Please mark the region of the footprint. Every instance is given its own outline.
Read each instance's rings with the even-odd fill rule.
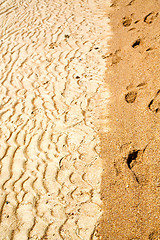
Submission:
[[[132,20],[133,19],[129,18],[124,17],[123,20],[122,24],[123,24],[124,27],[127,27],[131,25],[132,21]]]
[[[158,15],[158,13],[152,12],[151,12],[145,16],[144,21],[145,23],[150,24],[151,24]]]
[[[154,99],[151,100],[148,106],[148,107],[151,111],[156,113],[160,111],[160,91],[159,89]]]
[[[120,50],[116,50],[115,53],[112,54],[112,65],[117,64],[120,62],[121,58],[119,55]]]
[[[137,24],[140,20],[137,20],[133,23]]]
[[[125,99],[127,103],[134,103],[137,97],[137,92],[135,91],[131,91],[129,92],[125,95]]]
[[[127,6],[128,6],[132,5],[135,0],[131,0],[128,4]]]
[[[112,1],[112,5],[111,3],[110,7],[116,7],[117,5],[116,1]]]
[[[115,51],[116,52],[110,53],[108,56],[107,54],[107,58],[111,59],[111,65],[114,65],[119,63],[121,59],[121,56],[120,58],[119,53],[122,51],[119,49]]]
[[[141,151],[137,150],[134,150],[128,154],[127,161],[128,168],[130,169],[136,164],[136,160],[138,156],[138,153]]]
[[[146,49],[147,52],[153,50],[153,49],[154,48],[150,47]]]
[[[128,167],[131,171],[135,180],[138,184],[141,184],[142,182],[142,177],[144,176],[142,176],[138,174],[137,175],[137,171],[135,172],[136,169],[133,167],[138,164],[138,166],[141,162],[144,150],[143,151],[141,150],[133,150],[129,152],[127,158],[126,157],[126,162],[128,166]]]
[[[136,99],[138,94],[138,90],[140,90],[145,89],[143,88],[147,85],[146,84],[145,82],[143,82],[139,83],[135,88],[134,86],[131,82],[126,88],[128,92],[128,93],[125,94],[125,100],[127,103],[131,103],[135,102]]]
[[[141,42],[141,39],[137,39],[132,45],[133,48],[135,48],[139,46]]]
[[[139,84],[138,83],[137,88],[145,86],[146,84],[147,83],[143,82]]]

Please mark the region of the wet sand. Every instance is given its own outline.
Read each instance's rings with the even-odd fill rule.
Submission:
[[[155,0],[151,1],[131,0],[112,1],[110,14],[111,26],[113,33],[113,37],[110,42],[109,54],[107,56],[106,85],[110,90],[109,113],[105,114],[109,121],[110,132],[106,135],[103,131],[104,125],[101,129],[101,142],[102,146],[101,155],[103,162],[104,173],[103,172],[101,193],[104,205],[104,212],[99,230],[100,239],[118,239],[135,240],[160,239],[160,74],[159,69],[160,65],[159,61],[160,57],[160,2]]]

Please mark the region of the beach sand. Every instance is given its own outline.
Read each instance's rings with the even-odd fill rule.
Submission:
[[[160,96],[160,75],[159,71],[160,47],[160,2],[156,0],[115,0],[111,1],[97,0],[56,1],[48,0],[0,0],[0,119],[0,240],[77,240],[81,239],[86,240],[156,240],[160,239]]]
[[[102,239],[133,240],[147,240],[160,239],[160,70],[160,31],[160,2],[155,0],[151,1],[147,0],[116,0],[112,2],[110,14],[111,26],[113,36],[109,43],[110,45],[109,53],[107,57],[106,76],[106,85],[110,91],[109,112],[108,116],[110,131],[106,134],[101,130],[101,144],[102,148],[101,153],[104,169],[102,180],[102,187],[101,192],[104,205],[104,213],[101,222],[99,233]]]
[[[71,1],[60,0],[56,1],[50,0],[0,0],[0,79],[1,83],[0,92],[0,203],[0,240],[25,240],[29,239],[36,240],[40,239],[57,240],[64,239],[69,240],[88,239],[96,239],[98,220],[102,214],[102,202],[100,198],[100,194],[102,167],[102,160],[100,156],[100,140],[98,132],[102,123],[106,125],[105,132],[108,132],[107,119],[100,118],[100,113],[107,111],[107,105],[110,93],[104,83],[105,77],[106,57],[108,46],[108,41],[112,34],[110,28],[107,12],[110,5],[109,1],[95,0],[83,1],[79,0]]]

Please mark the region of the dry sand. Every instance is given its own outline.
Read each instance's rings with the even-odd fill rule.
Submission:
[[[108,119],[98,117],[100,112],[106,112],[109,94],[108,90],[104,85],[105,70],[108,41],[111,35],[108,17],[106,13],[110,1],[94,0],[80,0],[70,1],[60,0],[56,1],[50,0],[0,0],[0,79],[1,83],[0,92],[0,160],[0,240],[25,240],[29,239],[36,240],[40,239],[57,240],[64,239],[69,240],[88,239],[96,239],[96,228],[102,212],[100,193],[102,166],[102,162],[99,156],[100,148],[99,137],[97,133],[101,124],[106,124],[105,132],[109,131],[107,125]]]

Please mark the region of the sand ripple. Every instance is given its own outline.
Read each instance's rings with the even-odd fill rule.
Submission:
[[[104,90],[103,81],[105,69],[105,57],[107,50],[107,42],[110,32],[104,1],[77,1],[25,0],[5,0],[0,2],[0,79],[1,83],[0,94],[0,180],[0,223],[1,240],[11,239],[15,240],[38,239],[74,239],[96,239],[96,229],[97,221],[101,214],[100,188],[102,167],[98,151],[99,140],[97,136],[96,130],[101,123],[98,119],[99,111],[108,100],[108,91]]]

